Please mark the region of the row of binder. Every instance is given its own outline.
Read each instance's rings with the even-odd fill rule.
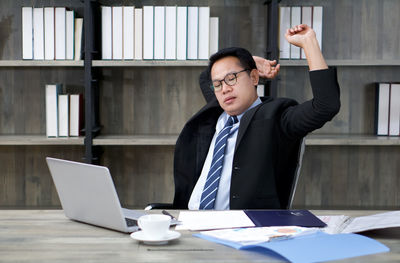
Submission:
[[[80,136],[83,125],[84,116],[83,107],[83,94],[69,94],[63,93],[63,86],[60,84],[47,84],[45,94],[46,120],[46,137],[57,137]]]
[[[127,60],[154,60],[184,60],[188,59],[193,60],[207,60],[211,54],[215,53],[218,49],[218,33],[219,21],[218,17],[210,17],[210,7],[184,6],[144,6],[140,9],[133,6],[101,6],[102,23],[102,59]]]
[[[321,49],[322,51],[322,32],[323,10],[323,6],[291,6],[293,7],[285,6],[281,6],[280,9],[280,20],[279,39],[280,59],[305,59],[306,57],[304,51],[298,47],[289,44],[285,38],[286,30],[294,26],[301,24],[306,24],[314,30]]]
[[[400,136],[400,83],[378,83],[376,86],[376,99],[375,122],[375,131],[377,135]]]
[[[83,22],[83,18],[75,18],[74,11],[68,10],[64,7],[48,7],[42,8],[22,7],[22,59],[47,60],[81,60],[81,54]]]

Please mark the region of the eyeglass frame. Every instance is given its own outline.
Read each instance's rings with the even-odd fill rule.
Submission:
[[[242,70],[237,72],[233,72],[226,74],[224,78],[221,80],[215,80],[211,83],[210,87],[214,92],[218,92],[222,90],[223,86],[223,83],[221,82],[225,82],[226,85],[230,86],[234,86],[237,82],[237,74],[242,73],[240,72],[250,71],[250,69],[244,69]],[[227,82],[226,78],[230,75],[234,75],[234,83],[231,84],[227,83]],[[219,82],[220,84],[218,88],[215,88],[214,83],[215,82]]]

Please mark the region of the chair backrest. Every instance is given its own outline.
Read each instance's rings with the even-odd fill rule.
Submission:
[[[297,165],[293,179],[291,187],[291,192],[290,190],[289,198],[288,202],[287,209],[291,209],[293,202],[297,185],[301,170],[302,162],[303,157],[305,148],[305,138],[303,138],[300,143],[300,146],[298,152]]]

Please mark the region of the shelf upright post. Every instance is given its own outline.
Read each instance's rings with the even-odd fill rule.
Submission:
[[[85,40],[84,57],[84,74],[85,96],[85,141],[84,139],[85,147],[85,163],[98,163],[99,159],[99,154],[93,146],[93,138],[99,130],[98,119],[98,111],[99,113],[98,104],[98,87],[97,82],[92,64],[94,54],[97,53],[95,46],[96,29],[95,26],[97,10],[98,4],[96,0],[84,0],[84,36]]]
[[[278,44],[279,14],[279,4],[280,0],[268,0],[263,3],[268,5],[268,14],[267,39],[266,58],[270,60],[276,60],[279,64],[279,48]],[[277,97],[278,76],[275,78],[268,81],[265,86],[265,93],[272,97]]]

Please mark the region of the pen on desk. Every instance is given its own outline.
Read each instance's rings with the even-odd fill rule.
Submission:
[[[162,214],[167,215],[171,217],[171,219],[178,220],[176,218],[167,211],[166,210],[162,210]]]

